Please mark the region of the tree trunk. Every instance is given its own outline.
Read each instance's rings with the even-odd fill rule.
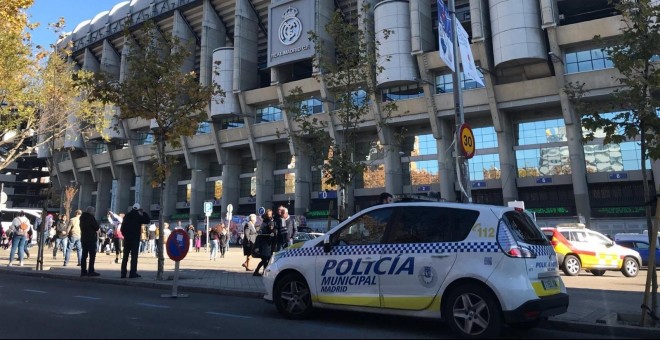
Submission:
[[[165,178],[158,178],[160,189],[160,200],[159,198],[160,209],[158,230],[159,230],[158,246],[159,251],[158,252],[157,281],[163,281],[164,265],[164,224],[163,226],[164,221],[163,214],[164,206],[165,184]],[[161,169],[167,166],[165,155],[165,142],[162,133],[158,133],[157,136],[158,162]],[[162,174],[167,172],[158,171],[158,175]]]
[[[655,228],[652,219],[650,189],[647,179],[646,162],[647,157],[645,137],[642,135],[641,142],[641,148],[640,148],[642,164],[641,164],[643,183],[644,200],[645,204],[645,214],[647,225],[647,229],[649,232],[649,267],[647,271],[647,277],[645,287],[644,300],[643,298],[641,325],[645,327],[647,318],[647,309],[649,305],[649,297],[652,301],[650,309],[654,316],[657,306],[657,300],[655,292],[657,292],[657,279],[655,267],[655,250],[656,246],[653,238],[657,239],[657,228]],[[640,124],[640,131],[645,131],[644,126],[645,126],[643,120]],[[657,206],[655,210],[659,210]]]

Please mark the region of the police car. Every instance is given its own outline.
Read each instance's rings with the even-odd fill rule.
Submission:
[[[496,337],[505,323],[526,328],[533,327],[539,320],[566,312],[569,299],[559,273],[556,255],[550,243],[528,215],[521,209],[496,206],[437,202],[429,203],[414,202],[380,205],[366,209],[340,224],[321,237],[293,245],[285,250],[274,254],[263,278],[266,289],[265,300],[274,303],[279,312],[289,319],[304,319],[310,316],[314,308],[326,308],[444,319],[458,335],[466,337]]]

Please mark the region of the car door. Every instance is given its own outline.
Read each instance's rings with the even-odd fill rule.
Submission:
[[[428,308],[432,303],[445,279],[456,261],[456,243],[466,238],[480,213],[472,210],[427,206],[408,206],[397,208],[396,216],[390,226],[381,257],[375,268],[380,276],[380,283],[382,307],[395,309],[420,310]]]
[[[367,307],[380,307],[379,285],[380,279],[377,270],[380,257],[383,237],[387,226],[394,211],[393,207],[385,207],[361,214],[357,216],[341,228],[329,235],[331,251],[327,253],[323,252],[316,257],[316,292],[319,302],[329,304],[347,305]]]
[[[601,268],[611,268],[616,269],[620,268],[622,260],[621,261],[620,255],[617,251],[616,247],[613,247],[613,241],[601,234],[587,229],[588,244],[595,250],[595,260],[594,267]]]

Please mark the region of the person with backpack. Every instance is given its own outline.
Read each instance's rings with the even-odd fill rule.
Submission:
[[[20,211],[18,215],[13,219],[10,229],[13,235],[8,266],[12,266],[12,263],[17,250],[18,252],[19,262],[19,266],[23,266],[24,262],[25,248],[28,235],[28,231],[32,228],[30,222],[23,211]]]
[[[55,243],[53,249],[53,259],[57,259],[57,252],[59,248],[65,255],[69,245],[67,215],[62,214],[55,225]]]
[[[115,250],[116,257],[115,259],[115,263],[119,263],[120,254],[121,254],[122,245],[124,237],[121,231],[121,226],[123,219],[125,215],[124,213],[116,214],[112,211],[108,211],[108,220],[112,222],[114,226],[113,233],[113,242]]]

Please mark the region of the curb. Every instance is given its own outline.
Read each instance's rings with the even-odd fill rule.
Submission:
[[[593,323],[588,323],[576,321],[550,319],[539,324],[538,328],[576,332],[608,336],[614,336],[624,338],[639,338],[660,339],[660,328],[645,327],[622,325],[603,324]]]
[[[153,282],[137,280],[123,279],[111,279],[99,277],[93,277],[81,278],[76,276],[70,275],[51,273],[45,271],[25,270],[14,270],[0,269],[0,273],[5,274],[46,278],[52,278],[75,281],[88,281],[106,284],[122,285],[126,286],[146,288],[166,290],[172,290],[172,280],[165,280],[162,282]],[[179,285],[176,291],[183,292],[191,292],[242,297],[262,299],[266,292],[261,292],[222,288],[200,287]]]

